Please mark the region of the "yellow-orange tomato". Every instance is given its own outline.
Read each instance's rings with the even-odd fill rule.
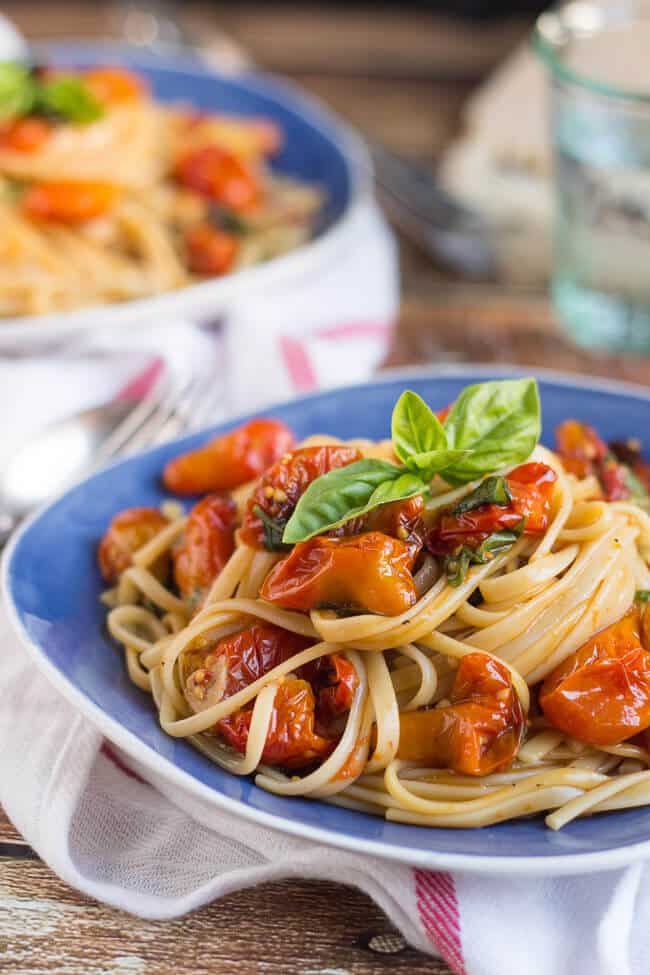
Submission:
[[[195,607],[201,604],[212,583],[228,560],[234,549],[234,534],[237,515],[236,505],[230,498],[223,495],[209,495],[197,503],[190,513],[182,540],[173,555],[175,581],[182,597]]]
[[[32,153],[37,151],[45,144],[52,134],[53,125],[45,120],[35,117],[24,117],[0,126],[0,150],[9,150],[22,153]]]
[[[259,548],[265,547],[265,530],[259,511],[282,527],[287,522],[299,499],[312,481],[332,470],[346,466],[361,459],[362,455],[357,448],[344,445],[324,445],[301,448],[284,456],[264,473],[247,505],[241,529],[241,539],[248,545]]]
[[[89,182],[50,182],[48,183],[35,183],[27,190],[22,199],[22,207],[30,217],[40,220],[76,225],[98,217],[109,211],[117,201],[119,194],[117,188],[109,184]]]
[[[218,436],[200,448],[175,458],[166,465],[163,474],[163,481],[166,488],[179,496],[231,490],[257,477],[293,446],[295,437],[285,424],[272,418],[261,418],[249,422],[223,435]]]
[[[121,573],[131,565],[133,554],[162,530],[169,523],[157,508],[135,507],[120,512],[113,518],[107,531],[101,540],[98,550],[98,564],[104,578],[108,583],[114,584]]]
[[[504,665],[482,653],[470,653],[461,659],[450,696],[451,704],[446,707],[400,713],[400,736],[397,758],[436,768],[448,768],[462,774],[482,776],[508,767],[517,753],[524,728],[524,714],[508,670]]]
[[[180,158],[175,167],[174,174],[177,181],[182,185],[207,198],[238,212],[245,212],[258,206],[262,198],[262,189],[255,174],[249,165],[229,151],[215,145],[208,145],[193,151]]]
[[[547,676],[540,691],[540,704],[546,718],[557,728],[583,741],[600,746],[615,745],[650,727],[650,653],[643,647],[642,626],[638,610],[635,606],[623,618],[596,634]]]
[[[186,259],[189,270],[199,275],[212,276],[218,276],[226,273],[231,269],[238,249],[238,241],[233,235],[207,224],[199,224],[190,229],[185,236]]]
[[[317,607],[338,607],[365,610],[390,616],[398,615],[415,604],[417,597],[411,570],[413,562],[408,546],[403,542],[378,532],[369,532],[360,535],[338,538],[319,536],[297,544],[287,558],[276,565],[267,576],[260,593],[262,598],[288,609],[307,612]]]
[[[141,98],[148,90],[147,84],[143,77],[127,69],[118,67],[100,67],[88,71],[84,76],[85,83],[97,100],[105,104],[115,104],[132,102]]]

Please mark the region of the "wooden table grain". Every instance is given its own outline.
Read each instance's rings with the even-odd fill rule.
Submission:
[[[145,922],[92,902],[66,886],[36,856],[0,811],[0,971],[5,975],[44,975],[55,971],[69,975],[154,975],[158,973],[227,975],[262,972],[272,975],[378,975],[387,971],[412,975],[450,975],[446,965],[405,947],[393,954],[381,954],[381,935],[394,933],[390,923],[366,896],[346,886],[308,881],[268,884],[227,897],[176,922]],[[458,130],[461,108],[470,91],[525,34],[530,25],[520,19],[492,25],[466,25],[423,12],[405,14],[402,9],[347,6],[248,3],[237,5],[182,5],[187,26],[209,39],[210,31],[222,31],[244,45],[258,63],[290,76],[318,95],[368,135],[413,158],[433,161]],[[520,362],[531,366],[580,371],[650,383],[650,367],[645,360],[601,357],[573,348],[557,330],[546,294],[450,280],[407,242],[401,241],[403,297],[400,319],[387,365],[465,361]],[[7,0],[2,7],[31,36],[104,36],[116,29],[117,10],[107,5],[68,2],[49,6],[24,0]]]

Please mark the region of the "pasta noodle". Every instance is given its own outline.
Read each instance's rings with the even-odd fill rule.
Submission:
[[[162,728],[172,737],[186,737],[218,764],[237,774],[255,774],[256,784],[276,794],[310,796],[405,823],[448,828],[476,827],[542,812],[549,827],[557,830],[578,816],[650,803],[650,751],[639,739],[595,745],[554,725],[540,707],[540,685],[595,635],[628,616],[638,589],[650,579],[645,554],[650,536],[649,516],[635,502],[604,500],[595,476],[569,474],[559,454],[537,447],[532,460],[551,472],[553,490],[546,526],[535,534],[523,533],[503,551],[469,568],[460,583],[444,573],[442,556],[425,555],[416,574],[417,596],[410,608],[391,616],[372,611],[341,613],[330,607],[299,611],[276,604],[268,597],[268,580],[282,569],[287,552],[253,547],[237,532],[237,543],[196,612],[155,573],[161,556],[174,557],[175,545],[189,533],[187,516],[177,517],[137,550],[108,597],[108,630],[124,650],[130,679],[154,698]],[[477,659],[511,685],[496,694],[512,697],[512,714],[521,713],[524,731],[509,760],[477,774],[402,757],[400,737],[410,716],[445,714],[466,704],[454,704],[455,684],[464,662]],[[343,720],[327,751],[298,769],[265,762],[266,748],[280,720],[276,697],[303,674],[335,658],[346,661],[353,689]],[[227,693],[228,661],[209,664],[205,654],[255,625],[277,627],[297,641],[297,650]],[[480,477],[452,490],[434,480],[424,509],[429,525],[440,528],[440,516],[471,497],[482,481]],[[245,714],[248,734],[238,753],[228,746],[219,729]],[[390,446],[355,442],[364,457],[394,458]],[[212,669],[205,695],[193,698],[187,688],[201,685],[205,671],[195,667],[197,659]],[[307,445],[348,446],[330,438],[314,438]],[[274,496],[275,487],[255,495],[248,486],[245,499]],[[506,465],[492,477],[516,476],[512,465]],[[234,516],[241,527],[247,500]]]
[[[0,106],[0,316],[36,315],[155,295],[273,258],[297,247],[310,236],[314,219],[324,200],[320,189],[272,171],[268,160],[281,144],[282,134],[270,120],[200,114],[189,106],[162,105],[149,96],[142,80],[120,69],[99,69],[86,74],[90,87],[100,81],[103,94],[108,80],[112,89],[98,119],[78,125],[68,119],[37,116],[6,120]],[[244,180],[249,192],[249,202],[235,197]],[[87,200],[104,192],[105,204]]]

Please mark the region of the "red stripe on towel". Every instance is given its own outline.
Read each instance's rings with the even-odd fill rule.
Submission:
[[[462,954],[460,918],[453,879],[449,874],[415,869],[415,885],[417,904],[421,922],[428,937],[454,972],[458,975],[467,975]]]

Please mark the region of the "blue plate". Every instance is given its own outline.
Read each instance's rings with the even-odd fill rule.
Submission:
[[[650,852],[650,809],[631,809],[573,822],[557,833],[546,828],[541,817],[471,830],[443,830],[395,824],[312,800],[276,797],[257,788],[250,779],[241,779],[217,768],[185,741],[170,738],[161,731],[149,697],[132,685],[126,675],[121,654],[104,634],[104,611],[97,600],[103,587],[94,559],[97,542],[115,511],[131,505],[156,505],[164,498],[157,479],[166,460],[206,439],[202,433],[125,461],[87,480],[33,518],[13,541],[5,556],[3,582],[13,623],[37,664],[65,695],[109,738],[137,760],[172,781],[176,786],[261,823],[325,842],[430,867],[536,874],[578,873],[621,865]],[[386,437],[393,405],[403,388],[412,388],[437,409],[451,402],[468,383],[520,373],[516,371],[468,367],[431,373],[408,373],[379,382],[312,396],[266,411],[285,420],[301,438],[317,431],[345,437]],[[553,429],[563,418],[576,417],[596,425],[606,440],[642,434],[650,428],[650,395],[639,388],[539,374],[544,423],[544,440],[549,443]]]
[[[317,215],[311,240],[288,253],[249,268],[157,296],[75,311],[3,320],[0,324],[0,341],[4,338],[28,340],[52,335],[53,330],[86,329],[98,324],[131,323],[135,320],[153,321],[158,316],[191,314],[193,320],[205,318],[214,320],[233,298],[247,297],[269,287],[290,285],[291,280],[316,274],[346,247],[348,229],[360,205],[366,201],[372,191],[372,168],[364,145],[358,136],[313,98],[306,95],[288,83],[257,72],[242,72],[235,76],[221,73],[196,57],[155,53],[121,44],[50,43],[36,49],[36,56],[51,65],[82,68],[100,64],[119,64],[134,69],[148,78],[156,98],[164,102],[190,105],[207,111],[266,117],[278,123],[286,137],[282,148],[272,161],[273,170],[322,188],[325,202]]]

